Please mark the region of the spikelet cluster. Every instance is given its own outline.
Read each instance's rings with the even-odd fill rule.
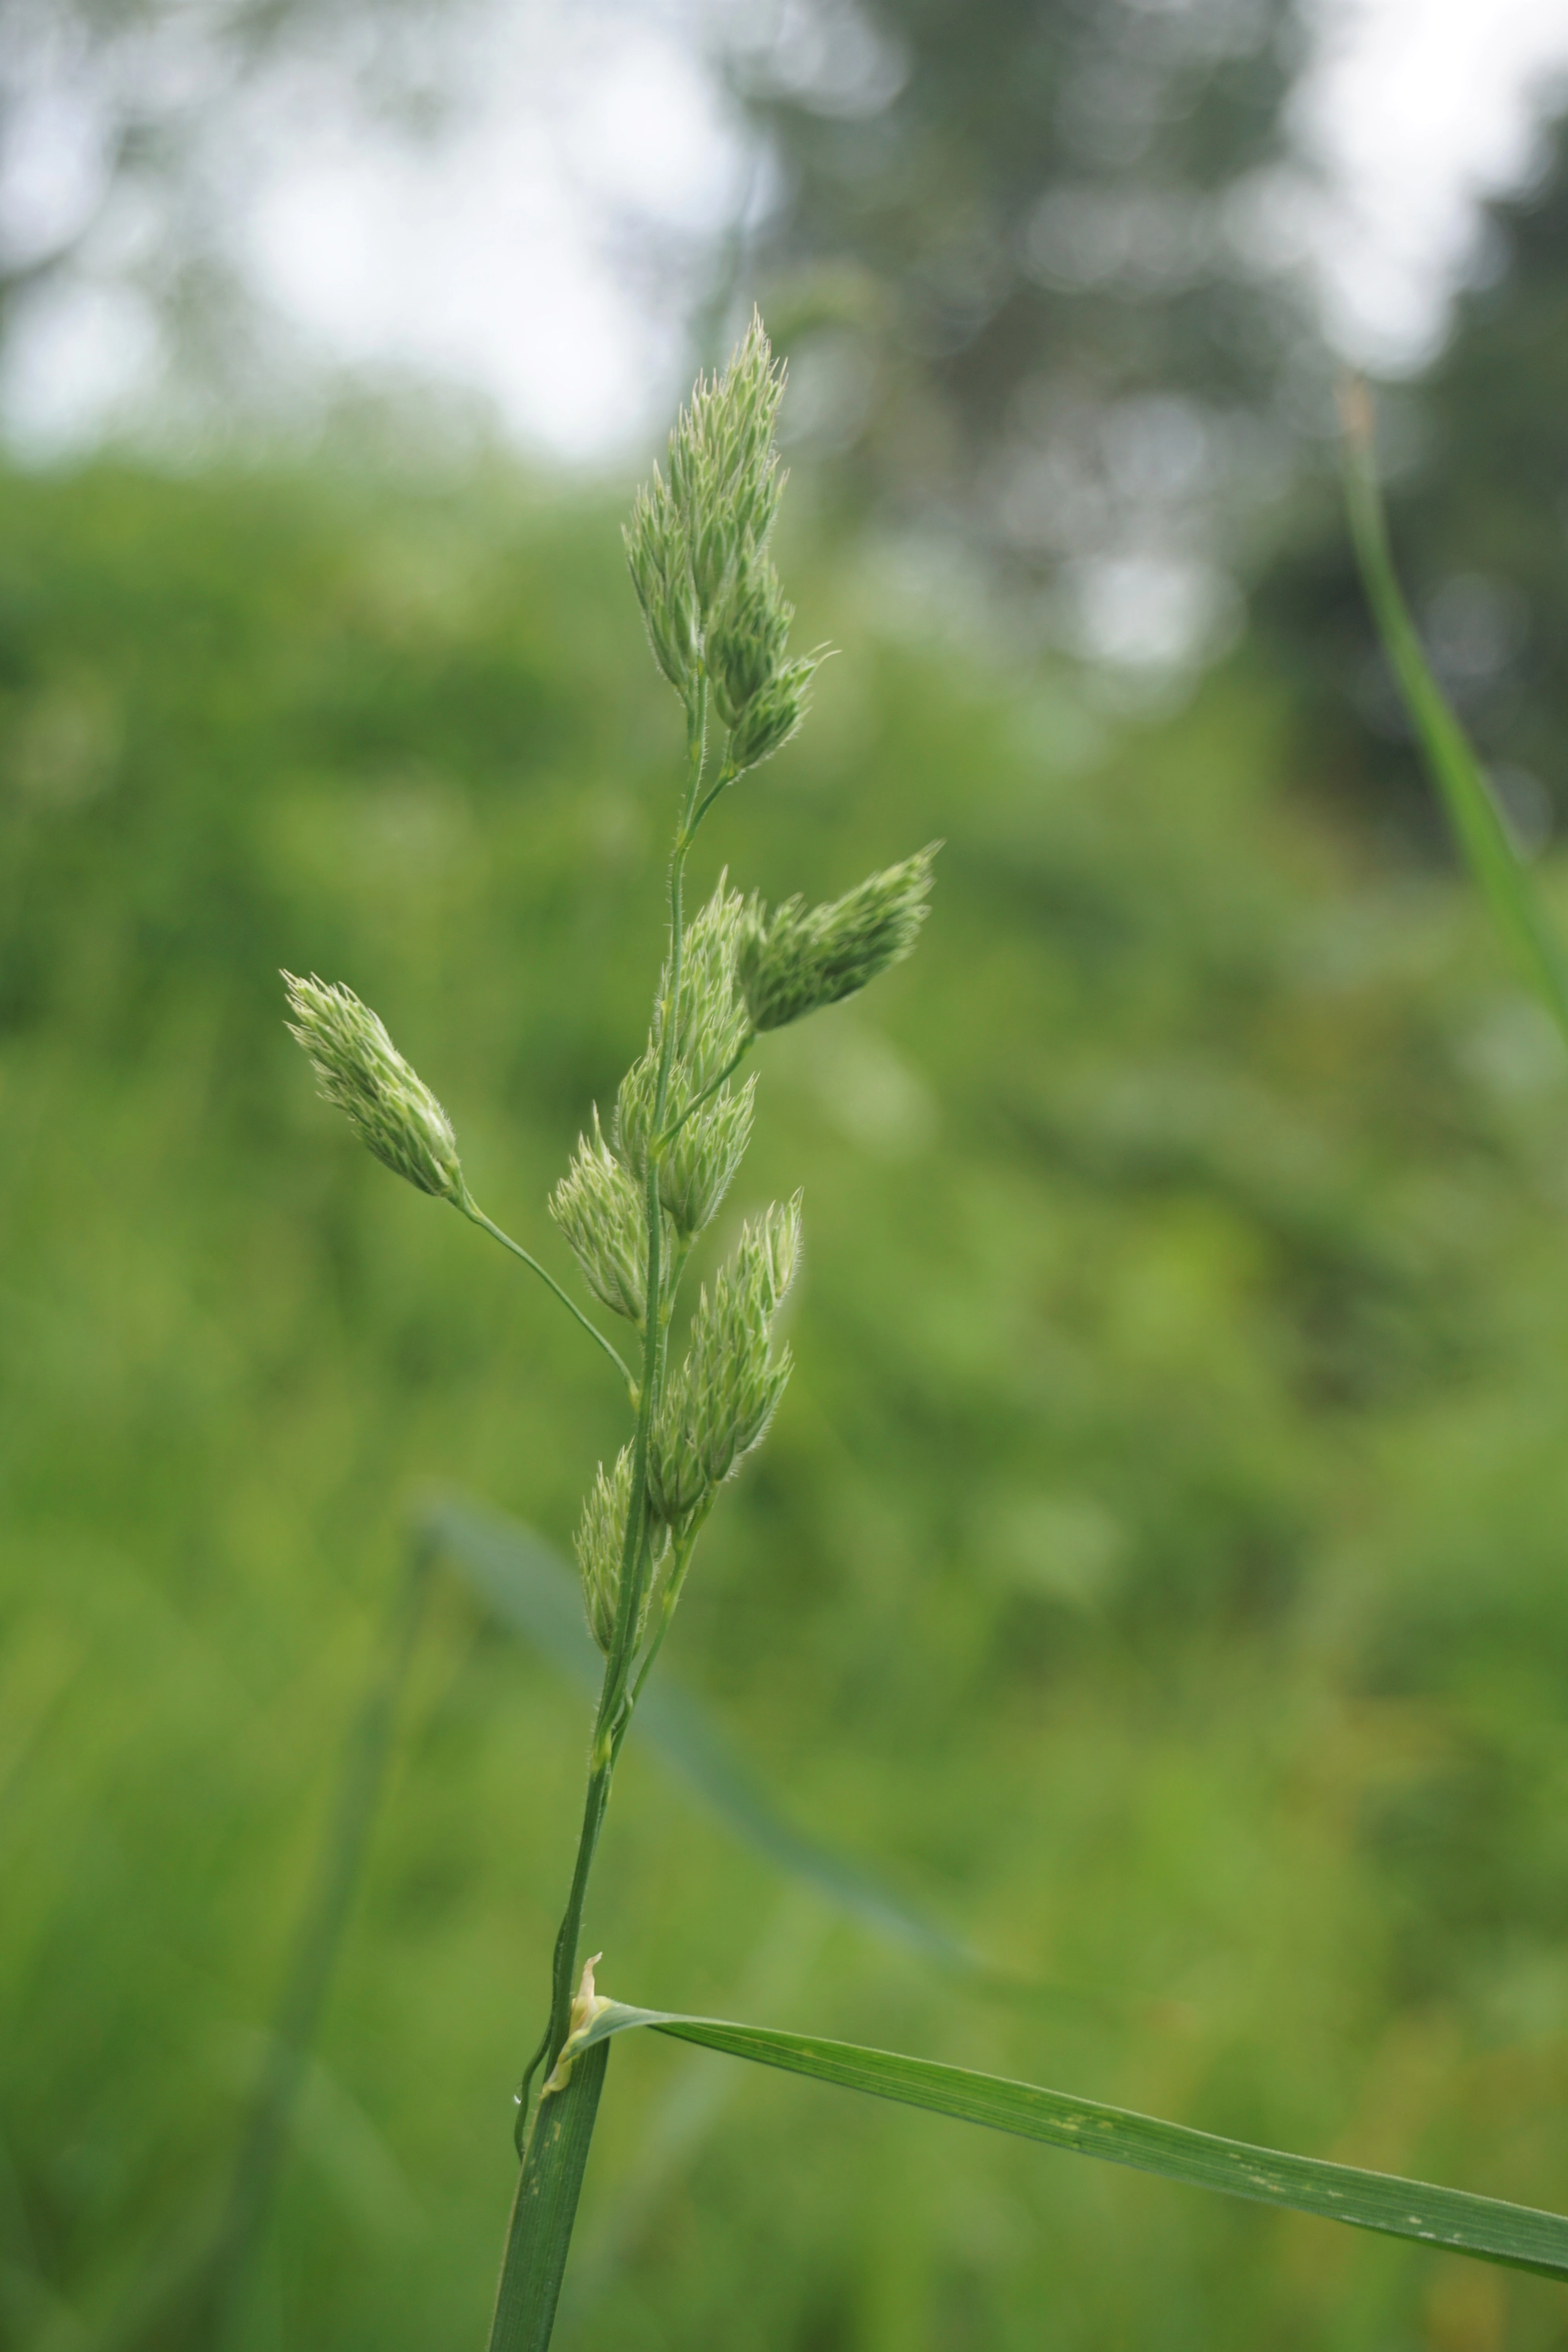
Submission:
[[[593,1111],[592,1134],[581,1136],[567,1173],[549,1199],[550,1213],[574,1253],[590,1289],[608,1308],[643,1328],[647,1311],[647,1224],[644,1190],[605,1140],[596,1106]]]
[[[633,1450],[629,1444],[623,1447],[610,1473],[600,1464],[588,1494],[574,1540],[575,1554],[582,1579],[590,1630],[600,1649],[608,1655],[613,1644],[618,1604],[625,1531],[631,1505],[633,1480]],[[658,1590],[669,1549],[669,1529],[661,1526],[654,1530],[654,1563],[644,1591],[640,1621],[636,1630],[636,1642],[641,1639],[651,1602]]]
[[[704,1228],[717,1213],[749,1144],[753,1114],[754,1079],[734,1089],[725,1082],[696,1108],[692,1108],[728,1067],[749,1034],[746,1011],[735,986],[735,958],[744,903],[722,876],[711,898],[694,919],[686,935],[662,1128],[676,1130],[659,1162],[659,1198],[678,1234],[687,1241]],[[613,1129],[615,1150],[626,1170],[642,1183],[651,1141],[671,979],[668,965],[663,971],[647,1050],[628,1072],[618,1091]]]
[[[714,706],[731,734],[728,766],[736,775],[757,765],[780,749],[799,726],[820,654],[788,658],[787,643],[793,613],[767,550],[784,481],[773,446],[774,425],[784,380],[757,317],[723,375],[700,380],[669,439],[667,476],[658,470],[637,498],[624,540],[654,659],[690,708],[700,677],[710,682]]]
[[[344,985],[283,972],[292,1020],[288,1026],[310,1056],[323,1097],[343,1110],[371,1151],[384,1164],[429,1195],[459,1201],[464,1191],[454,1130],[438,1100],[397,1051],[379,1017]]]
[[[755,895],[746,906],[736,945],[736,982],[752,1028],[759,1033],[775,1029],[851,995],[912,951],[929,908],[933,861],[941,844],[933,844],[900,864],[873,875],[837,901],[808,908],[797,896],[768,912]]]
[[[649,1451],[649,1496],[658,1518],[676,1528],[710,1503],[716,1490],[763,1436],[792,1368],[788,1349],[773,1349],[773,1322],[797,1269],[800,1242],[800,1196],[784,1205],[773,1204],[760,1219],[747,1221],[735,1251],[715,1278],[711,1292],[704,1286],[693,1316],[688,1352],[679,1370],[668,1378],[654,1424]]]

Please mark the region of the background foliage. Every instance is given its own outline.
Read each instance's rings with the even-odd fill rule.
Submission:
[[[916,960],[868,1000],[773,1043],[743,1210],[805,1180],[809,1260],[791,1336],[800,1366],[773,1440],[709,1535],[669,1653],[805,1825],[859,1849],[1052,1997],[1029,2005],[963,1995],[823,1914],[694,1813],[651,1759],[627,1760],[589,1923],[613,1994],[916,2049],[1269,2141],[1561,2207],[1568,2198],[1563,1584],[1566,1112],[1559,1052],[1456,885],[1387,861],[1326,797],[1280,783],[1310,765],[1288,681],[1239,658],[1158,729],[1108,725],[1072,681],[999,652],[995,630],[809,530],[788,560],[805,633],[842,644],[803,742],[736,796],[702,853],[771,893],[824,893],[942,833],[939,907]],[[452,1217],[386,1180],[311,1095],[280,1019],[279,963],[360,989],[453,1113],[479,1196],[557,1264],[542,1195],[638,1039],[658,948],[657,869],[679,746],[619,564],[614,504],[547,497],[502,474],[443,497],[301,471],[166,479],[108,467],[0,483],[0,1176],[5,1223],[0,1664],[0,2343],[81,2345],[221,2163],[398,1549],[403,1507],[430,1479],[468,1487],[565,1540],[591,1466],[620,1425],[611,1381],[559,1309]],[[1201,2346],[1549,2347],[1563,2337],[1552,2288],[1278,2219],[655,2046],[616,2054],[563,2342],[812,2347]],[[510,2091],[533,2033],[578,1798],[584,1707],[447,1583],[421,1652],[396,1768],[246,2347],[477,2341],[510,2188]]]

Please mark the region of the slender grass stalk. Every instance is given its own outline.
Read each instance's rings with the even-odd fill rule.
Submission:
[[[634,1401],[637,1393],[636,1379],[613,1344],[582,1311],[556,1280],[534,1256],[482,1212],[465,1192],[457,1203],[462,1213],[537,1275],[616,1366]]]
[[[874,1866],[801,1830],[731,1742],[698,1696],[666,1675],[647,1689],[652,1658],[673,1613],[679,1562],[633,1687],[638,1703],[626,1726],[684,1783],[689,1792],[763,1861],[810,1887],[837,1910],[895,1949],[920,1958],[965,1990],[987,2000],[1050,2012],[1137,2020],[1145,2026],[1167,2030],[1188,2015],[1180,2005],[1102,1983],[1091,1988],[1032,1978],[1004,1968],[910,1899]],[[496,1514],[451,1496],[427,1504],[424,1521],[455,1570],[487,1609],[550,1660],[570,1681],[596,1697],[604,1663],[584,1626],[575,1580],[539,1535]]]

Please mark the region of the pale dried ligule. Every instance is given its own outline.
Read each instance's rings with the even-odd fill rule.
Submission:
[[[647,1237],[646,1208],[642,1189],[605,1140],[595,1107],[592,1136],[581,1136],[567,1173],[549,1199],[550,1213],[573,1250],[590,1288],[606,1307],[641,1328],[646,1318]]]
[[[283,972],[293,1021],[288,1026],[310,1056],[323,1097],[343,1110],[370,1150],[384,1164],[429,1195],[458,1201],[464,1196],[461,1171],[453,1128],[438,1100],[395,1048],[381,1019],[344,985]]]

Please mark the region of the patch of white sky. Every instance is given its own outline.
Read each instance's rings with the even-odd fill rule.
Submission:
[[[1299,233],[1319,285],[1328,335],[1344,356],[1374,372],[1406,373],[1428,360],[1444,337],[1449,297],[1467,276],[1487,266],[1480,208],[1486,199],[1526,184],[1541,159],[1542,121],[1553,103],[1568,98],[1568,8],[1563,0],[1317,0],[1311,61],[1295,96],[1292,126],[1303,158],[1321,176],[1317,194],[1302,207]]]
[[[694,0],[502,0],[459,17],[442,61],[456,95],[443,129],[416,141],[347,102],[331,76],[284,67],[215,115],[222,128],[208,162],[239,266],[312,362],[329,369],[412,373],[479,394],[515,442],[569,462],[600,462],[648,435],[688,364],[688,320],[671,301],[669,276],[637,267],[636,223],[700,251],[766,194],[742,131],[703,59]],[[1440,341],[1448,298],[1476,257],[1479,203],[1529,176],[1547,86],[1568,68],[1568,6],[1550,0],[1318,0],[1309,63],[1293,105],[1296,139],[1315,177],[1289,213],[1288,234],[1318,276],[1330,337],[1352,361],[1388,372],[1417,365]],[[25,312],[0,388],[0,423],[20,445],[44,450],[82,443],[153,395],[159,361],[155,333],[133,290],[138,226],[110,217],[80,268],[62,277]],[[86,168],[68,93],[38,116],[30,144],[13,153],[24,213],[68,212],[68,186]]]

